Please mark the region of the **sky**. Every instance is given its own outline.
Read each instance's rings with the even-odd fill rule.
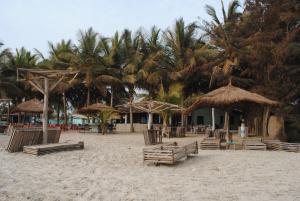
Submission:
[[[142,27],[147,31],[154,25],[163,30],[172,27],[176,19],[182,17],[188,23],[195,21],[201,22],[199,18],[204,19],[210,19],[205,10],[205,4],[213,5],[217,9],[219,17],[221,14],[221,5],[220,0],[122,0],[0,0],[0,41],[13,50],[23,46],[29,50],[37,49],[47,56],[48,52],[48,41],[56,43],[63,39],[70,39],[76,43],[79,30],[85,30],[91,27],[100,34],[108,37],[113,35],[117,30],[121,31],[126,28],[135,31]],[[227,7],[229,0],[224,0],[225,7]]]

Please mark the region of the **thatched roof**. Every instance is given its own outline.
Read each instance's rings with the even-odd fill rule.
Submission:
[[[240,88],[233,86],[230,82],[228,85],[217,89],[210,92],[204,95],[199,97],[186,111],[186,113],[190,112],[200,107],[222,107],[224,108],[229,107],[235,104],[243,102],[249,103],[253,103],[261,105],[275,106],[279,106],[279,102],[271,100],[256,93],[253,93]]]
[[[117,110],[111,107],[101,103],[97,103],[90,105],[82,108],[77,111],[82,114],[87,114],[96,113],[102,111],[108,110],[110,111],[114,111],[118,112]]]
[[[144,113],[142,112],[151,113],[159,113],[163,111],[168,110],[180,112],[184,109],[182,107],[174,104],[163,102],[151,100],[142,100],[142,101],[134,103],[131,103],[132,109],[133,109],[133,113]],[[120,112],[125,113],[129,113],[130,109],[130,103],[127,103],[127,104],[116,106],[116,107]]]
[[[31,99],[31,100],[23,102],[16,106],[13,110],[13,112],[20,112],[37,113],[43,113],[43,103],[36,99]],[[48,107],[48,112],[53,112],[53,110],[49,108]]]

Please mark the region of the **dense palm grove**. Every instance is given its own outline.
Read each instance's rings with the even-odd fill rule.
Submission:
[[[282,102],[282,107],[274,112],[284,116],[286,129],[290,139],[299,140],[300,126],[300,6],[299,0],[246,0],[242,12],[238,1],[232,1],[227,8],[223,5],[221,9],[223,15],[220,19],[216,14],[215,8],[206,5],[207,14],[211,16],[211,21],[197,21],[189,24],[179,18],[171,29],[164,30],[154,27],[148,32],[140,30],[135,33],[129,30],[117,32],[111,37],[105,37],[98,33],[92,28],[79,32],[78,41],[64,40],[57,43],[49,43],[49,57],[45,58],[37,49],[33,53],[23,48],[17,49],[15,53],[1,44],[0,57],[0,97],[11,97],[15,103],[41,95],[25,83],[16,83],[16,68],[70,69],[80,70],[80,77],[72,83],[67,83],[59,85],[50,97],[50,104],[58,111],[62,111],[64,103],[73,108],[78,108],[88,104],[102,101],[113,106],[124,102],[131,101],[137,89],[145,89],[151,98],[188,105],[196,95],[202,94],[226,84],[232,79],[233,84],[248,90],[257,92],[270,98]],[[172,94],[177,94],[180,90],[180,98],[172,98]]]

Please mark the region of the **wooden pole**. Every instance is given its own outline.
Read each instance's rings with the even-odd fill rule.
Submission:
[[[8,124],[10,124],[10,99],[8,102]]]
[[[45,77],[44,80],[44,99],[43,116],[43,144],[47,144],[48,132],[48,106],[49,90],[49,82],[48,78]]]
[[[226,140],[228,143],[230,139],[229,138],[229,111],[226,110],[225,113],[224,130],[226,131]]]
[[[111,95],[110,106],[113,107],[113,87],[111,85]]]
[[[152,112],[148,113],[148,129],[149,131],[152,127],[153,114],[151,113]]]
[[[131,101],[130,104],[130,132],[134,132],[133,121],[133,117],[132,104],[132,100],[129,101]]]
[[[67,105],[65,93],[63,93],[63,100],[64,114],[64,126],[67,127],[68,123],[68,118],[67,109]]]
[[[269,115],[270,111],[270,107],[269,106],[265,106],[267,107],[264,107],[263,118],[263,125],[262,123],[263,129],[262,127],[263,132],[262,135],[263,133],[263,138],[266,138],[268,134],[268,128],[267,130],[268,124]]]
[[[212,108],[212,131],[216,130],[215,129],[215,110],[216,109]]]

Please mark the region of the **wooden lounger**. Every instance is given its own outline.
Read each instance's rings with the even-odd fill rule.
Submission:
[[[12,133],[7,147],[7,151],[10,152],[16,152],[21,151],[23,150],[23,146],[33,145],[42,144],[43,140],[43,135],[42,128],[15,128]],[[60,136],[61,132],[60,129],[53,128],[49,128],[51,129],[48,129],[48,143],[58,143],[59,141]]]
[[[63,151],[77,150],[82,149],[84,148],[84,144],[83,142],[79,142],[77,143],[56,143],[50,144],[40,145],[24,146],[23,151],[24,153],[31,154],[39,156],[40,155],[56,152]]]
[[[245,141],[244,144],[244,149],[247,150],[266,150],[267,148],[266,144],[263,143],[259,141]]]
[[[216,150],[220,149],[220,139],[212,138],[206,138],[202,140],[200,144],[200,149],[205,150]]]
[[[169,144],[170,145],[159,146],[151,148],[147,148],[143,149],[143,158],[144,162],[152,162],[156,164],[175,164],[176,162],[193,154],[197,154],[198,152],[198,146],[197,142],[196,142],[183,146],[178,146],[177,143]]]

